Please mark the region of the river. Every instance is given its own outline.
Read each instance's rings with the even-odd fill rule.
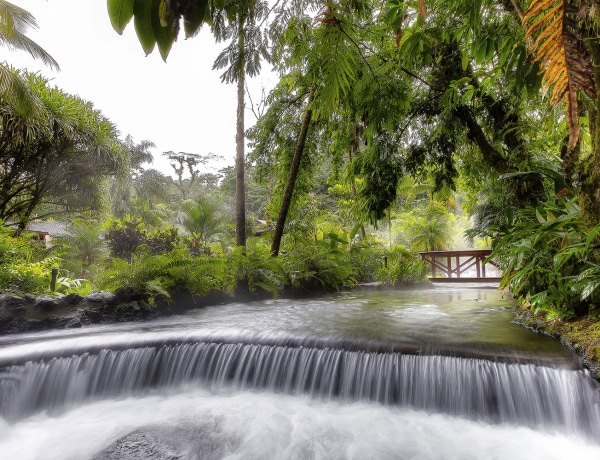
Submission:
[[[434,285],[423,289],[392,291],[357,291],[337,293],[314,299],[257,301],[208,307],[144,323],[124,323],[0,337],[0,457],[4,459],[83,459],[461,459],[600,458],[600,386],[582,369],[578,358],[553,339],[513,324],[511,295],[485,285]]]

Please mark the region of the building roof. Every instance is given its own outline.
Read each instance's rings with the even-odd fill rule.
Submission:
[[[69,224],[66,222],[51,221],[47,222],[28,222],[26,229],[27,231],[48,233],[51,236],[64,236],[69,234],[68,227],[69,229]]]

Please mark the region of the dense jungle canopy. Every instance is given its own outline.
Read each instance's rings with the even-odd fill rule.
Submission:
[[[588,313],[598,304],[600,270],[597,238],[600,220],[599,13],[595,0],[340,0],[322,1],[310,0],[107,0],[108,17],[117,33],[134,26],[143,54],[157,50],[165,61],[178,39],[194,37],[203,26],[224,46],[212,67],[222,71],[222,82],[237,84],[236,166],[215,173],[207,169],[211,154],[164,152],[173,167],[174,178],[150,168],[152,142],[120,139],[115,127],[89,103],[53,87],[42,76],[0,65],[0,220],[20,226],[63,213],[72,226],[59,255],[67,279],[97,277],[98,286],[138,285],[156,293],[187,285],[201,291],[230,288],[240,282],[250,288],[270,289],[281,285],[338,286],[376,279],[394,283],[423,278],[416,251],[466,246],[491,247],[503,270],[503,283],[535,308],[550,310],[563,317]],[[10,49],[22,49],[54,66],[58,64],[24,34],[35,22],[28,13],[3,0],[0,4],[0,43]],[[258,105],[247,99],[244,82],[269,64],[280,81]],[[243,110],[250,102],[258,120],[246,129]],[[162,96],[177,99],[176,82]],[[384,255],[394,260],[394,266],[380,266]],[[111,270],[98,267],[111,254]],[[194,276],[188,265],[203,261]],[[5,256],[7,267],[15,260]]]

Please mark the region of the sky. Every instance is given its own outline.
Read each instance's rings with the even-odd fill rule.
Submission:
[[[233,165],[235,160],[236,85],[220,83],[220,71],[211,69],[214,61],[226,43],[217,44],[206,25],[197,36],[186,40],[182,33],[174,45],[165,63],[156,49],[147,57],[138,41],[132,20],[120,37],[113,29],[106,8],[106,0],[9,0],[14,4],[29,11],[36,19],[38,29],[30,29],[27,35],[53,56],[60,66],[60,71],[55,71],[33,59],[24,51],[14,51],[0,46],[0,62],[5,61],[14,67],[37,71],[51,80],[50,84],[90,102],[117,126],[122,138],[130,134],[136,143],[146,139],[157,145],[152,151],[155,161],[151,166],[166,174],[172,174],[172,169],[161,154],[166,151],[183,152],[202,154],[214,153],[224,157],[224,162],[214,167]],[[254,104],[259,102],[263,86],[267,91],[274,84],[275,78],[268,70],[248,82]],[[256,121],[247,98],[246,103],[246,129]]]

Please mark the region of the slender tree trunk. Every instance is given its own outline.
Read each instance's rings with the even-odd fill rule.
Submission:
[[[355,124],[354,128],[354,132],[351,144],[351,150],[348,151],[348,155],[349,163],[352,164],[354,154],[358,152],[360,143],[360,130],[358,124]],[[358,201],[357,197],[358,195],[354,178],[352,178],[351,188],[355,204]],[[361,222],[360,231],[361,239],[364,240],[366,239],[366,231],[364,226]]]
[[[589,125],[591,141],[591,151],[589,155],[584,158],[576,155],[573,161],[576,165],[574,170],[579,183],[578,197],[583,216],[587,225],[590,227],[600,224],[600,46],[594,40],[589,40],[588,49],[590,50],[593,60],[597,95],[589,112]],[[580,153],[575,148],[576,154]]]
[[[389,245],[389,249],[391,250],[393,246],[392,241],[392,227],[391,212],[391,208],[392,207],[388,208],[388,231]]]
[[[245,201],[245,143],[244,130],[245,83],[244,32],[244,16],[239,13],[238,22],[239,29],[238,46],[240,54],[240,60],[241,64],[237,83],[237,104],[236,145],[236,242],[237,246],[246,247],[246,224]]]
[[[284,228],[293,195],[296,180],[298,175],[310,123],[312,118],[312,110],[310,106],[314,98],[315,84],[313,84],[309,96],[307,105],[294,153],[278,217],[272,242],[271,251],[272,257],[277,257],[279,253],[281,241],[283,236]]]

